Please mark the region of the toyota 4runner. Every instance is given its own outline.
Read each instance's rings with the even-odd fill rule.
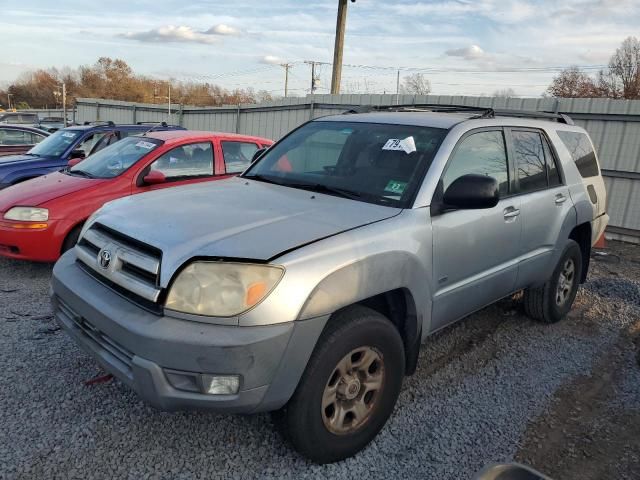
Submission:
[[[77,246],[58,261],[53,271],[52,299],[57,322],[97,361],[151,404],[165,410],[193,408],[246,413],[273,411],[295,449],[320,464],[349,457],[367,445],[384,425],[394,408],[405,375],[414,373],[421,343],[432,333],[514,292],[523,291],[524,310],[533,318],[547,324],[561,320],[570,310],[579,284],[586,279],[591,247],[607,226],[605,190],[593,145],[585,131],[563,115],[426,105],[383,109],[325,117],[304,124],[263,153],[240,177],[143,194],[108,203],[86,222]]]

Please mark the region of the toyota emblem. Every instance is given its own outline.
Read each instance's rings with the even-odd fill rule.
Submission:
[[[99,264],[101,268],[106,270],[109,266],[112,258],[112,255],[110,251],[106,249],[104,249],[99,252],[98,259]]]

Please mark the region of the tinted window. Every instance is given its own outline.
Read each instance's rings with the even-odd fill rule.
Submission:
[[[159,171],[164,174],[167,179],[177,179],[213,175],[213,151],[211,142],[202,142],[185,145],[175,148],[166,153],[161,156],[151,165],[151,169]]]
[[[519,191],[523,193],[539,190],[547,187],[547,176],[544,149],[541,135],[537,132],[523,131],[512,131],[512,135],[514,151],[514,158],[519,187]]]
[[[245,170],[250,164],[253,155],[259,148],[257,144],[248,142],[226,141],[221,142],[226,170],[226,173],[239,173]]]
[[[484,131],[467,136],[458,145],[443,176],[443,192],[456,180],[463,175],[472,174],[478,174],[492,177],[498,180],[500,196],[505,196],[509,192],[508,185],[509,181],[505,143],[503,133],[499,131]]]
[[[160,140],[150,138],[134,137],[130,137],[105,148],[94,154],[89,157],[70,169],[69,173],[72,175],[78,175],[87,176],[93,178],[112,178],[120,175],[164,142]]]
[[[596,159],[595,153],[586,134],[577,132],[561,131],[557,131],[558,135],[571,155],[582,177],[590,177],[599,175],[599,171]]]
[[[400,207],[408,205],[431,163],[434,155],[447,131],[443,129],[413,126],[337,121],[314,121],[303,126],[266,151],[259,161],[250,166],[244,177],[322,193],[351,198],[360,201]]]

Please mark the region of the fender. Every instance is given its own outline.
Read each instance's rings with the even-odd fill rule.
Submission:
[[[393,304],[395,299],[388,297],[384,299],[389,311],[390,320],[398,327],[404,342],[408,373],[412,373],[415,369],[421,341],[429,330],[432,295],[429,283],[424,277],[425,273],[419,269],[420,262],[409,253],[400,251],[394,251],[373,255],[344,266],[328,275],[314,288],[300,312],[299,319],[311,318],[331,314],[344,307],[358,303],[366,303],[368,299],[389,293],[390,297],[400,295],[404,302],[404,311],[399,313]]]

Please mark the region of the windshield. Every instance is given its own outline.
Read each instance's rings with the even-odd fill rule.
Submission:
[[[69,130],[59,130],[48,137],[31,149],[30,149],[28,153],[40,156],[59,156],[63,154],[71,144],[75,142],[82,132]]]
[[[136,163],[144,156],[154,150],[160,145],[164,143],[163,141],[151,138],[131,136],[113,144],[99,151],[71,168],[68,173],[72,175],[80,175],[92,178],[113,178],[120,175]]]
[[[447,131],[443,129],[416,126],[328,121],[314,121],[295,131],[269,150],[244,173],[243,177],[336,195],[362,201],[405,208],[409,205]]]

